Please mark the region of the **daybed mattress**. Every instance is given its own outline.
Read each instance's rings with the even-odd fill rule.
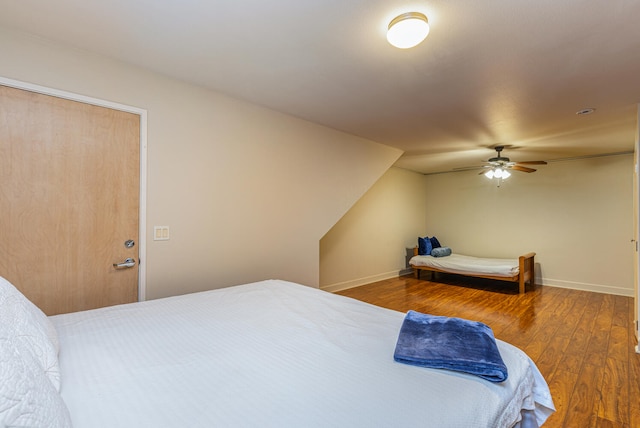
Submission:
[[[74,428],[125,427],[419,427],[510,427],[520,419],[521,409],[534,410],[540,424],[550,413],[553,406],[546,383],[533,363],[524,353],[509,344],[498,341],[499,350],[509,370],[509,377],[504,383],[492,383],[470,375],[405,365],[393,361],[394,349],[404,314],[308,287],[277,280],[270,280],[236,287],[50,317],[58,332],[60,345],[61,395],[69,408]]]
[[[519,263],[517,259],[482,258],[456,254],[455,253],[445,257],[421,256],[414,256],[409,260],[410,265],[418,267],[422,266],[435,268],[452,273],[461,274],[476,274],[503,277],[513,277],[519,274]]]

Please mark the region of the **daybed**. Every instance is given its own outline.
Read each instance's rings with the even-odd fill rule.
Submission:
[[[449,273],[505,281],[517,282],[519,286],[519,293],[525,293],[525,283],[535,284],[535,253],[531,252],[521,256],[517,259],[482,258],[462,255],[454,253],[445,257],[436,257],[418,254],[418,247],[414,247],[414,255],[409,262],[414,271],[415,277],[419,279],[421,270],[435,272]]]
[[[0,282],[0,316],[21,307],[31,315],[30,321],[0,325],[3,340],[0,371],[0,425],[17,421],[26,425],[81,428],[120,427],[306,427],[514,427],[538,427],[554,409],[547,384],[532,361],[520,350],[497,339],[498,349],[508,369],[508,378],[499,384],[469,374],[403,364],[394,361],[394,349],[405,314],[294,283],[270,280],[228,288],[55,316],[45,317],[9,284]],[[15,344],[26,336],[15,329],[27,330],[27,324],[38,324],[31,333],[40,348],[34,354]],[[60,347],[54,365],[50,358],[40,362],[41,373],[32,360]]]

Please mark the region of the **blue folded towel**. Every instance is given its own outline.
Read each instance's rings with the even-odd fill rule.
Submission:
[[[409,311],[406,315],[399,334],[393,359],[397,362],[425,367],[452,370],[472,374],[493,382],[502,382],[506,380],[508,375],[507,368],[501,357],[491,328],[483,323],[456,318],[428,315],[413,311]]]

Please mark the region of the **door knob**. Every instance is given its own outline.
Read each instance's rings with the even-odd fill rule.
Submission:
[[[134,259],[132,258],[126,258],[124,262],[120,263],[115,263],[114,262],[113,267],[117,269],[128,268],[134,267],[136,263]]]

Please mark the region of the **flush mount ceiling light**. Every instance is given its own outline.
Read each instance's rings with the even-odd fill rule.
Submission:
[[[429,26],[427,17],[423,14],[418,12],[407,12],[396,17],[389,23],[387,35],[387,40],[394,46],[403,49],[414,47],[423,41],[427,36],[429,32]]]

